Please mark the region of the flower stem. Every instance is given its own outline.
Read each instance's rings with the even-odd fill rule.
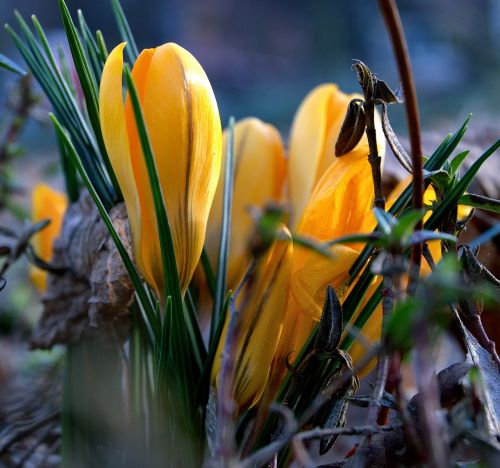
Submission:
[[[415,85],[409,55],[408,49],[398,9],[395,0],[379,0],[379,5],[383,15],[390,36],[397,62],[405,98],[407,119],[411,150],[411,157],[413,172],[412,189],[412,199],[414,209],[423,209],[423,183],[422,160],[422,150],[420,134],[420,120]],[[411,252],[411,256],[413,272],[410,278],[409,290],[412,291],[414,280],[418,278],[422,253],[422,244],[413,244]],[[416,231],[422,229],[421,221],[415,228]]]

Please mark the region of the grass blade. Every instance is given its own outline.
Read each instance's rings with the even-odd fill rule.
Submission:
[[[201,260],[202,265],[205,275],[209,291],[210,291],[212,298],[216,297],[215,296],[215,285],[216,281],[215,277],[210,260],[206,251],[205,246],[202,251]]]
[[[461,179],[456,184],[452,189],[437,206],[430,217],[425,224],[425,228],[431,230],[437,229],[442,218],[452,209],[458,204],[460,198],[472,183],[473,179],[483,164],[500,146],[500,138],[484,153],[473,163]]]
[[[96,38],[101,59],[101,60],[104,64],[109,54],[108,51],[104,38],[101,31],[99,29],[96,33]]]
[[[137,59],[139,52],[136,43],[125,15],[119,0],[112,0],[112,6],[115,17],[122,40],[128,43],[127,52],[130,60],[133,65]]]
[[[61,16],[76,70],[78,75],[83,93],[85,97],[86,106],[92,128],[97,141],[101,158],[106,168],[113,187],[116,201],[121,200],[121,192],[106,151],[102,135],[100,126],[98,102],[98,86],[95,78],[86,59],[82,43],[64,0],[58,0]]]
[[[223,201],[221,228],[221,235],[220,239],[215,290],[214,304],[210,332],[210,342],[212,341],[216,329],[219,325],[226,287],[226,279],[230,240],[231,218],[232,203],[234,176],[234,129],[235,121],[234,117],[230,117],[227,133],[226,153],[224,178]]]
[[[0,67],[20,75],[23,76],[27,74],[27,72],[19,66],[13,61],[4,55],[0,53]]]

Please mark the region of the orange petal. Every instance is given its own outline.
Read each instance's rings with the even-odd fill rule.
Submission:
[[[36,255],[46,262],[50,262],[52,257],[53,243],[60,233],[64,216],[68,205],[67,197],[64,193],[57,191],[44,184],[38,184],[34,189],[32,195],[32,207],[33,205],[32,218],[34,223],[46,219],[50,219],[50,224],[34,235],[32,239],[32,244]],[[40,292],[46,291],[46,272],[34,266],[30,270],[31,279]]]

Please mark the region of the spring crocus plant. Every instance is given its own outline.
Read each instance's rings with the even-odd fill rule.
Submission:
[[[66,195],[56,190],[45,184],[38,184],[34,189],[32,193],[32,216],[34,223],[46,219],[50,220],[50,224],[34,235],[32,241],[35,254],[45,262],[50,262],[52,257],[53,245],[54,240],[59,236],[61,230],[63,219],[68,203]],[[31,280],[39,291],[43,293],[46,289],[47,277],[47,273],[43,270],[33,265],[30,272]]]
[[[235,385],[235,399],[242,410],[258,402],[265,390],[271,398],[276,392],[286,372],[286,357],[300,350],[320,318],[327,284],[333,285],[341,299],[347,290],[348,272],[363,245],[337,245],[330,248],[330,258],[300,246],[287,246],[291,241],[281,240],[282,246],[273,249],[256,274],[259,287],[254,290],[256,304],[273,303],[275,307],[251,307],[248,302],[241,311],[241,330],[238,337]],[[377,225],[372,213],[373,191],[370,166],[367,160],[369,151],[365,136],[352,151],[340,158],[334,157],[334,148],[348,104],[353,97],[342,93],[334,84],[325,84],[316,88],[307,96],[296,114],[290,138],[288,170],[288,182],[291,223],[297,234],[322,242],[353,233],[369,232]],[[235,179],[234,203],[239,209],[238,194],[244,193],[250,203],[248,195],[252,190],[245,191],[243,187],[253,185],[252,176]],[[369,336],[380,330],[380,314],[375,314],[366,326]],[[212,382],[217,381],[223,347],[220,343],[218,357],[212,371]],[[379,154],[384,155],[384,141],[378,120]],[[236,124],[235,141],[242,141],[243,125]],[[274,256],[280,260],[280,270],[274,275],[277,260],[269,260]],[[284,239],[289,236],[288,231],[281,227]],[[262,207],[262,200],[255,198],[254,203]],[[262,278],[267,278],[266,285],[262,284]],[[238,143],[234,153],[238,155]],[[275,163],[269,158],[269,166]],[[266,315],[272,315],[272,321]]]
[[[201,255],[209,212],[220,172],[222,131],[216,101],[206,74],[195,58],[183,48],[173,43],[168,43],[155,48],[142,50],[133,68],[132,76],[139,98],[152,147],[156,167],[172,233],[181,289],[185,292]],[[99,96],[101,128],[107,151],[125,200],[132,234],[135,260],[142,274],[159,298],[164,299],[165,289],[159,238],[152,193],[131,103],[128,95],[124,104],[122,94],[123,42],[110,53],[103,70]]]

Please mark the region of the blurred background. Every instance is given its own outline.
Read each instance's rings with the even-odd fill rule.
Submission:
[[[296,108],[304,96],[314,85],[328,81],[336,82],[346,91],[358,91],[355,74],[350,69],[353,58],[361,59],[394,88],[398,87],[398,77],[387,35],[375,1],[357,0],[252,0],[121,0],[140,49],[174,41],[191,51],[203,65],[214,87],[224,125],[231,114],[238,118],[254,115],[275,124],[286,133]],[[424,129],[446,128],[451,130],[471,111],[479,121],[498,118],[500,104],[500,1],[494,0],[398,0],[410,49],[421,108]],[[35,13],[54,42],[65,42],[56,0],[1,0],[0,5],[0,23],[16,23],[12,12],[16,8],[25,16]],[[74,14],[79,7],[83,10],[92,29],[102,29],[109,49],[120,41],[108,0],[68,0],[67,4]],[[7,55],[18,58],[7,35],[0,30],[0,50]],[[396,130],[404,130],[402,107],[392,110]],[[1,72],[0,77],[0,95],[5,95],[5,86],[11,75]],[[52,141],[45,132],[40,136],[42,145]]]
[[[153,47],[173,40],[193,53],[205,69],[214,89],[224,126],[232,114],[238,119],[248,116],[256,116],[277,126],[286,139],[295,111],[303,98],[314,86],[326,82],[336,82],[345,92],[360,92],[356,77],[351,68],[353,58],[362,60],[395,90],[399,87],[399,80],[389,40],[375,0],[121,0],[139,48]],[[447,133],[456,129],[470,113],[474,114],[471,129],[489,129],[479,138],[471,137],[464,148],[470,148],[476,156],[498,137],[500,106],[500,0],[398,0],[410,50],[421,111],[425,153],[429,154]],[[28,353],[27,344],[31,330],[42,309],[39,297],[27,279],[27,261],[17,262],[6,274],[7,286],[0,294],[0,430],[5,423],[2,419],[5,397],[32,386],[33,370],[45,366],[62,366],[62,351]],[[0,225],[21,229],[25,218],[29,217],[31,190],[35,183],[44,181],[57,188],[63,188],[57,147],[53,129],[47,118],[48,102],[43,101],[30,110],[30,118],[26,119],[9,152],[16,156],[0,170],[15,181],[14,194],[5,207],[0,183]],[[56,0],[0,0],[0,24],[9,23],[18,30],[13,10],[18,9],[25,18],[36,14],[53,45],[62,44],[70,61]],[[102,29],[109,50],[120,41],[109,0],[66,0],[74,19],[78,8],[82,9],[92,30]],[[18,76],[0,69],[0,143],[16,117],[14,110],[19,103]],[[482,171],[481,193],[496,197],[500,191],[500,159],[496,155]],[[0,52],[25,66],[7,34],[0,28]],[[393,128],[404,137],[406,128],[403,106],[391,106],[390,113]],[[499,220],[478,213],[476,228],[468,230],[470,239]],[[494,248],[485,249],[483,259],[489,266],[498,268],[499,237]],[[495,315],[489,329],[499,344],[500,338]],[[57,408],[59,392],[48,386],[47,394],[51,395]]]

